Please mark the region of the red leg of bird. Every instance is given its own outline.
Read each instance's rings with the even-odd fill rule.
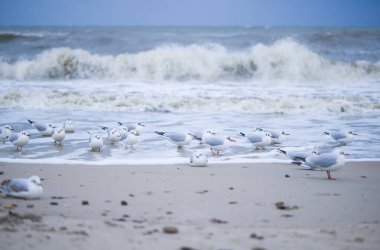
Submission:
[[[330,172],[331,171],[326,171],[328,176],[328,179],[331,180],[336,180],[336,178],[332,178]]]

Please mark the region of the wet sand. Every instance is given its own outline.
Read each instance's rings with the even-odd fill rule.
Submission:
[[[195,168],[184,165],[152,166],[94,166],[15,164],[0,163],[0,180],[17,177],[28,177],[35,174],[44,178],[44,196],[38,200],[23,200],[4,197],[0,193],[0,249],[187,249],[354,249],[378,249],[380,242],[380,163],[376,162],[349,163],[341,170],[332,174],[338,180],[328,181],[324,172],[301,170],[290,164],[240,164],[210,165],[205,168]]]

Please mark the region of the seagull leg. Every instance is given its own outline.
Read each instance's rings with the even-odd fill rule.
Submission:
[[[336,178],[332,178],[330,172],[331,171],[326,171],[328,176],[328,179],[331,180],[336,180]]]

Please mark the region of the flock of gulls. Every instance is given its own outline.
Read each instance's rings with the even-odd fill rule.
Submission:
[[[331,175],[331,171],[336,171],[344,166],[346,154],[342,151],[337,151],[326,153],[322,153],[315,151],[286,151],[282,149],[276,149],[280,152],[287,156],[295,164],[308,169],[326,171],[328,180],[334,180]],[[210,148],[212,155],[218,155],[220,152],[228,149],[231,143],[235,142],[234,138],[221,136],[210,130],[206,130],[201,132],[167,132],[155,131],[156,134],[164,137],[178,147],[182,147],[188,145],[192,140],[196,140]],[[40,177],[36,176],[32,176],[26,179],[21,178],[17,179],[4,180],[0,186],[0,190],[4,191],[6,195],[14,197],[30,199],[37,198],[42,195],[43,191]],[[145,125],[141,123],[129,124],[124,124],[118,121],[118,126],[113,128],[105,127],[101,127],[102,130],[106,131],[108,140],[112,144],[123,142],[126,148],[131,147],[138,142],[138,138],[143,132]],[[253,128],[251,132],[247,133],[240,132],[238,135],[244,138],[256,148],[264,148],[268,146],[280,144],[287,139],[288,134],[283,131],[281,132],[266,130],[259,128]],[[66,133],[75,133],[75,126],[72,120],[66,120],[62,127],[56,127],[51,124],[42,124],[28,119],[28,122],[43,136],[50,137],[54,140],[54,144],[61,145]],[[29,142],[30,135],[27,131],[15,132],[13,128],[9,125],[5,125],[0,130],[0,139],[4,144],[8,141],[14,145],[18,151]],[[351,131],[323,132],[333,139],[340,145],[344,145],[352,141],[357,134]],[[207,165],[208,161],[208,155],[203,152],[197,151],[193,151],[190,157],[189,164],[195,167],[203,167]],[[103,144],[103,137],[102,133],[89,133],[89,147],[94,151],[101,151]]]

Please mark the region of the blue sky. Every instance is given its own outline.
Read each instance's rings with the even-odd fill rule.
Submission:
[[[63,0],[59,1],[49,0],[0,0],[0,25],[123,25],[224,25],[271,26],[369,26],[380,27],[380,0]]]

